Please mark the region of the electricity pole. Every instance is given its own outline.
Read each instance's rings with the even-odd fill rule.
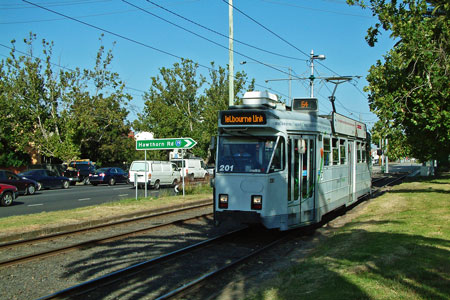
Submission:
[[[233,53],[233,2],[234,1],[230,0],[228,1],[229,5],[229,106],[233,106],[234,104],[234,74]]]

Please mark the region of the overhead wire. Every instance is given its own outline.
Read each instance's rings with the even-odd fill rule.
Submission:
[[[225,0],[221,0],[221,1],[230,6],[237,11],[255,23],[281,40],[301,53],[309,58],[310,58],[310,55],[300,49],[270,29],[266,26],[261,23],[234,5],[230,4],[229,2]],[[331,72],[338,76],[340,76],[339,74],[325,65],[318,61],[316,62]]]
[[[231,39],[234,42],[236,42],[251,48],[264,52],[277,56],[290,59],[303,61],[307,61],[306,59],[302,59],[277,53],[246,43],[241,41],[234,38],[230,38],[230,37],[210,28],[203,25],[179,14],[164,7],[150,0],[145,0],[149,3],[165,11],[182,19],[195,25],[211,32],[215,34],[223,37],[229,40]],[[122,0],[124,2],[128,2],[123,0]]]
[[[175,23],[170,21],[147,10],[129,2],[125,0],[122,0],[122,2],[126,3],[131,6],[136,8],[144,12],[157,18],[174,26],[192,34],[211,43],[216,45],[217,46],[225,49],[228,50],[228,47],[214,41],[201,35]],[[242,53],[235,50],[233,50],[233,53],[240,55],[245,58],[258,63],[265,66],[273,69],[284,74],[289,75],[289,73],[274,66],[263,62]]]
[[[183,60],[182,57],[161,49],[151,46],[139,41],[111,31],[92,24],[88,23],[67,15],[61,13],[40,5],[26,0],[21,0],[24,2],[39,8],[50,12],[63,17],[70,20],[77,22],[84,25],[98,30],[120,38],[139,45],[153,50],[181,60]],[[284,94],[271,88],[255,83],[256,86],[262,87],[268,90],[272,91],[281,95],[285,95]],[[214,72],[217,72],[217,70],[205,65],[195,62],[199,66]],[[235,78],[234,73],[232,78]],[[251,57],[250,59],[254,60]],[[278,71],[285,72],[280,70]]]

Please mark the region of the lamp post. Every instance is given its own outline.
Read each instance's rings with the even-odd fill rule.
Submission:
[[[311,75],[309,79],[310,79],[310,97],[313,98],[314,98],[314,78],[315,80],[314,71],[314,60],[316,59],[323,60],[326,58],[325,55],[314,55],[314,51],[312,50],[311,49],[310,59]]]
[[[288,70],[289,77],[287,80],[288,80],[289,84],[289,93],[288,98],[289,96],[289,101],[293,100],[292,99],[291,92],[291,84],[292,78],[291,76],[292,72],[292,68],[287,66],[278,65],[268,64],[264,63],[264,64],[269,66],[276,67],[287,68]],[[241,61],[240,64],[243,65],[249,63],[255,63],[257,62],[253,62]],[[279,81],[279,79],[268,79],[270,80],[265,80],[266,83],[270,81]],[[286,80],[286,79],[282,79],[282,80]]]

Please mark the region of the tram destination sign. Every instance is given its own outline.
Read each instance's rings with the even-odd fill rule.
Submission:
[[[198,143],[191,138],[170,138],[166,139],[162,139],[142,140],[136,140],[136,150],[158,150],[181,149],[190,149]]]
[[[263,112],[252,112],[246,111],[248,112],[236,111],[227,111],[221,113],[221,124],[224,125],[263,125],[267,123],[266,114]]]

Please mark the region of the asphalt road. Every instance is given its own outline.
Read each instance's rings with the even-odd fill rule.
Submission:
[[[70,186],[69,189],[54,189],[37,191],[35,195],[19,196],[11,206],[7,207],[0,207],[0,218],[10,216],[22,215],[61,210],[70,209],[115,201],[126,198],[134,198],[136,195],[136,190],[132,185],[122,184],[117,184],[113,186],[103,185],[94,186],[90,185],[82,185]],[[160,192],[169,193],[174,193],[174,188],[162,188],[159,190],[147,189],[147,196],[157,197]],[[138,189],[138,196],[143,198],[145,189]]]

